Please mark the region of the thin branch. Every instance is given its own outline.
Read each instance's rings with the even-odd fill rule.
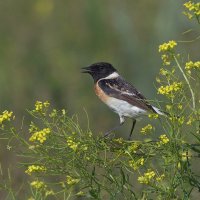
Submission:
[[[178,60],[175,55],[173,56],[176,63],[184,78],[189,88],[192,98],[193,111],[194,110],[195,110],[196,105],[195,104],[195,96],[191,86],[187,77],[185,73],[181,67],[178,61]]]

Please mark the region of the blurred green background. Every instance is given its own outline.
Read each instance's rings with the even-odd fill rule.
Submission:
[[[118,122],[118,117],[109,110],[106,106],[99,102],[93,91],[93,82],[91,77],[80,73],[80,68],[99,61],[106,61],[112,63],[120,72],[124,77],[132,83],[149,99],[159,98],[154,86],[155,78],[161,65],[160,56],[158,53],[158,45],[166,41],[173,39],[187,39],[188,35],[182,35],[182,33],[190,28],[191,24],[182,13],[183,9],[182,5],[183,1],[165,0],[150,0],[152,1],[141,0],[112,1],[82,0],[73,1],[37,0],[32,1],[20,0],[16,1],[12,0],[0,0],[0,7],[0,110],[10,109],[19,115],[23,115],[25,108],[31,108],[36,100],[48,100],[57,108],[66,108],[70,115],[75,113],[81,115],[80,122],[85,118],[84,107],[89,115],[91,129],[98,132],[103,131]]]
[[[160,56],[158,52],[158,45],[172,39],[185,41],[195,37],[196,33],[193,31],[183,34],[187,30],[191,29],[195,26],[182,14],[184,1],[164,0],[127,0],[123,1],[119,0],[83,0],[78,0],[74,1],[70,0],[63,1],[49,0],[0,0],[0,110],[13,110],[16,116],[20,121],[25,113],[25,109],[32,109],[36,100],[49,100],[54,107],[59,109],[64,108],[68,111],[70,115],[77,114],[81,125],[87,129],[87,118],[84,109],[87,111],[90,121],[90,127],[92,131],[96,133],[103,132],[110,128],[118,122],[118,116],[110,111],[95,95],[93,89],[93,80],[87,75],[80,73],[80,68],[91,64],[95,62],[104,61],[112,63],[127,80],[132,83],[149,99],[162,99],[157,94],[155,86],[155,78],[158,73],[161,66]],[[195,58],[199,53],[196,49],[198,45],[183,42],[183,46],[186,50],[182,52],[187,56],[188,52]],[[5,153],[1,157],[1,161],[10,163],[9,152]],[[118,133],[119,135],[130,129],[130,120]],[[146,122],[136,124],[136,130],[142,127]],[[6,148],[1,145],[1,150]]]

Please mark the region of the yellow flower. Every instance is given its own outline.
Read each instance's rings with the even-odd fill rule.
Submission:
[[[170,97],[172,94],[172,92],[176,92],[180,90],[182,87],[182,83],[180,82],[174,82],[171,84],[166,86],[162,86],[159,88],[158,89],[158,94],[166,95],[166,96]]]
[[[187,12],[183,12],[184,15],[188,17],[189,21],[190,20],[194,17],[193,16],[191,13]]]
[[[176,123],[176,122],[180,125],[182,125],[184,123],[185,119],[185,117],[184,116],[180,117],[173,116],[168,118],[174,123]]]
[[[50,112],[49,117],[54,118],[56,117],[58,113],[56,109],[53,109],[51,113]]]
[[[49,107],[50,103],[47,101],[44,102],[40,101],[36,101],[35,106],[35,111],[40,113],[45,114],[47,108]]]
[[[76,151],[80,143],[81,142],[78,142],[74,141],[74,140],[71,136],[67,138],[67,144],[72,150]]]
[[[183,4],[187,9],[191,11],[192,10],[194,10],[194,3],[190,1],[186,2],[185,4]]]
[[[64,109],[60,110],[62,111],[62,115],[66,116],[64,115],[66,115],[66,110]]]
[[[45,140],[46,142],[47,136],[48,135],[50,134],[50,129],[48,128],[44,128],[43,130],[39,131],[36,132],[32,134],[32,135],[29,139],[29,141],[34,142],[35,141],[39,141],[40,143],[44,143]]]
[[[138,177],[138,182],[142,184],[147,184],[155,177],[156,173],[153,171],[151,171],[150,169],[145,173],[143,174],[145,175]]]
[[[128,147],[128,152],[132,153],[136,153],[137,148],[138,150],[139,144],[135,142],[134,142]]]
[[[146,125],[146,126],[142,128],[140,132],[143,134],[146,134],[150,132],[153,128],[154,127],[150,124]]]
[[[35,110],[38,111],[42,111],[43,105],[41,101],[36,101],[35,106]]]
[[[137,160],[138,161],[132,160],[129,161],[129,166],[133,168],[135,170],[137,170],[140,166],[144,165],[144,158],[143,157]]]
[[[170,55],[164,54],[161,56],[161,58],[163,62],[163,64],[167,66],[171,64],[169,56]]]
[[[187,70],[196,69],[200,69],[200,61],[192,62],[194,61],[190,61],[186,63],[185,66],[186,71]]]
[[[33,188],[40,189],[45,189],[47,187],[45,183],[41,181],[33,181],[32,183],[31,181],[31,185]]]
[[[177,120],[180,125],[182,125],[183,124],[185,120],[184,116],[180,117],[177,117],[178,120]]]
[[[164,134],[162,135],[160,135],[159,139],[160,137],[160,143],[163,144],[167,144],[169,142],[169,138]]]
[[[177,47],[177,45],[176,41],[172,40],[167,43],[163,43],[162,45],[159,45],[159,52],[168,52],[173,50],[176,45]]]
[[[195,16],[198,18],[200,15],[200,2],[196,3],[192,2],[193,1],[189,1],[187,2],[184,4],[183,4],[186,9],[188,10],[187,12],[183,12],[183,14],[184,14],[190,19],[191,19]]]
[[[140,159],[139,160],[140,165],[144,165],[144,158],[142,158]]]
[[[150,114],[147,116],[150,118],[156,119],[160,116],[158,114],[154,113]]]
[[[29,127],[29,133],[32,133],[37,131],[38,129],[34,123],[32,121],[30,125],[29,124],[30,129]]]
[[[5,121],[10,121],[13,114],[12,110],[11,112],[10,112],[6,110],[4,111],[3,112],[0,116],[0,125]]]
[[[68,185],[73,185],[79,182],[80,180],[81,179],[76,179],[71,177],[71,176],[68,175],[66,178],[67,180],[66,181]]]
[[[164,76],[170,75],[168,74],[170,73],[166,70],[162,68],[161,68],[159,73]]]
[[[46,100],[43,104],[45,108],[49,107],[50,103],[47,101]]]
[[[29,175],[30,175],[34,172],[45,172],[46,171],[46,167],[37,165],[31,165],[27,167],[29,168],[24,172],[27,173]]]

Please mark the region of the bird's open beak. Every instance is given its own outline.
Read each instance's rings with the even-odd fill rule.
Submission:
[[[85,73],[90,73],[91,71],[90,67],[85,67],[81,68],[83,70],[80,72]]]

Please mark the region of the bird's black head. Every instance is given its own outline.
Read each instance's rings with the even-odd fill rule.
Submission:
[[[96,82],[99,80],[99,79],[107,77],[115,72],[117,72],[117,71],[110,63],[102,62],[98,62],[100,63],[95,63],[87,67],[81,68],[84,70],[81,72],[85,73],[89,73],[93,78],[95,83]]]

